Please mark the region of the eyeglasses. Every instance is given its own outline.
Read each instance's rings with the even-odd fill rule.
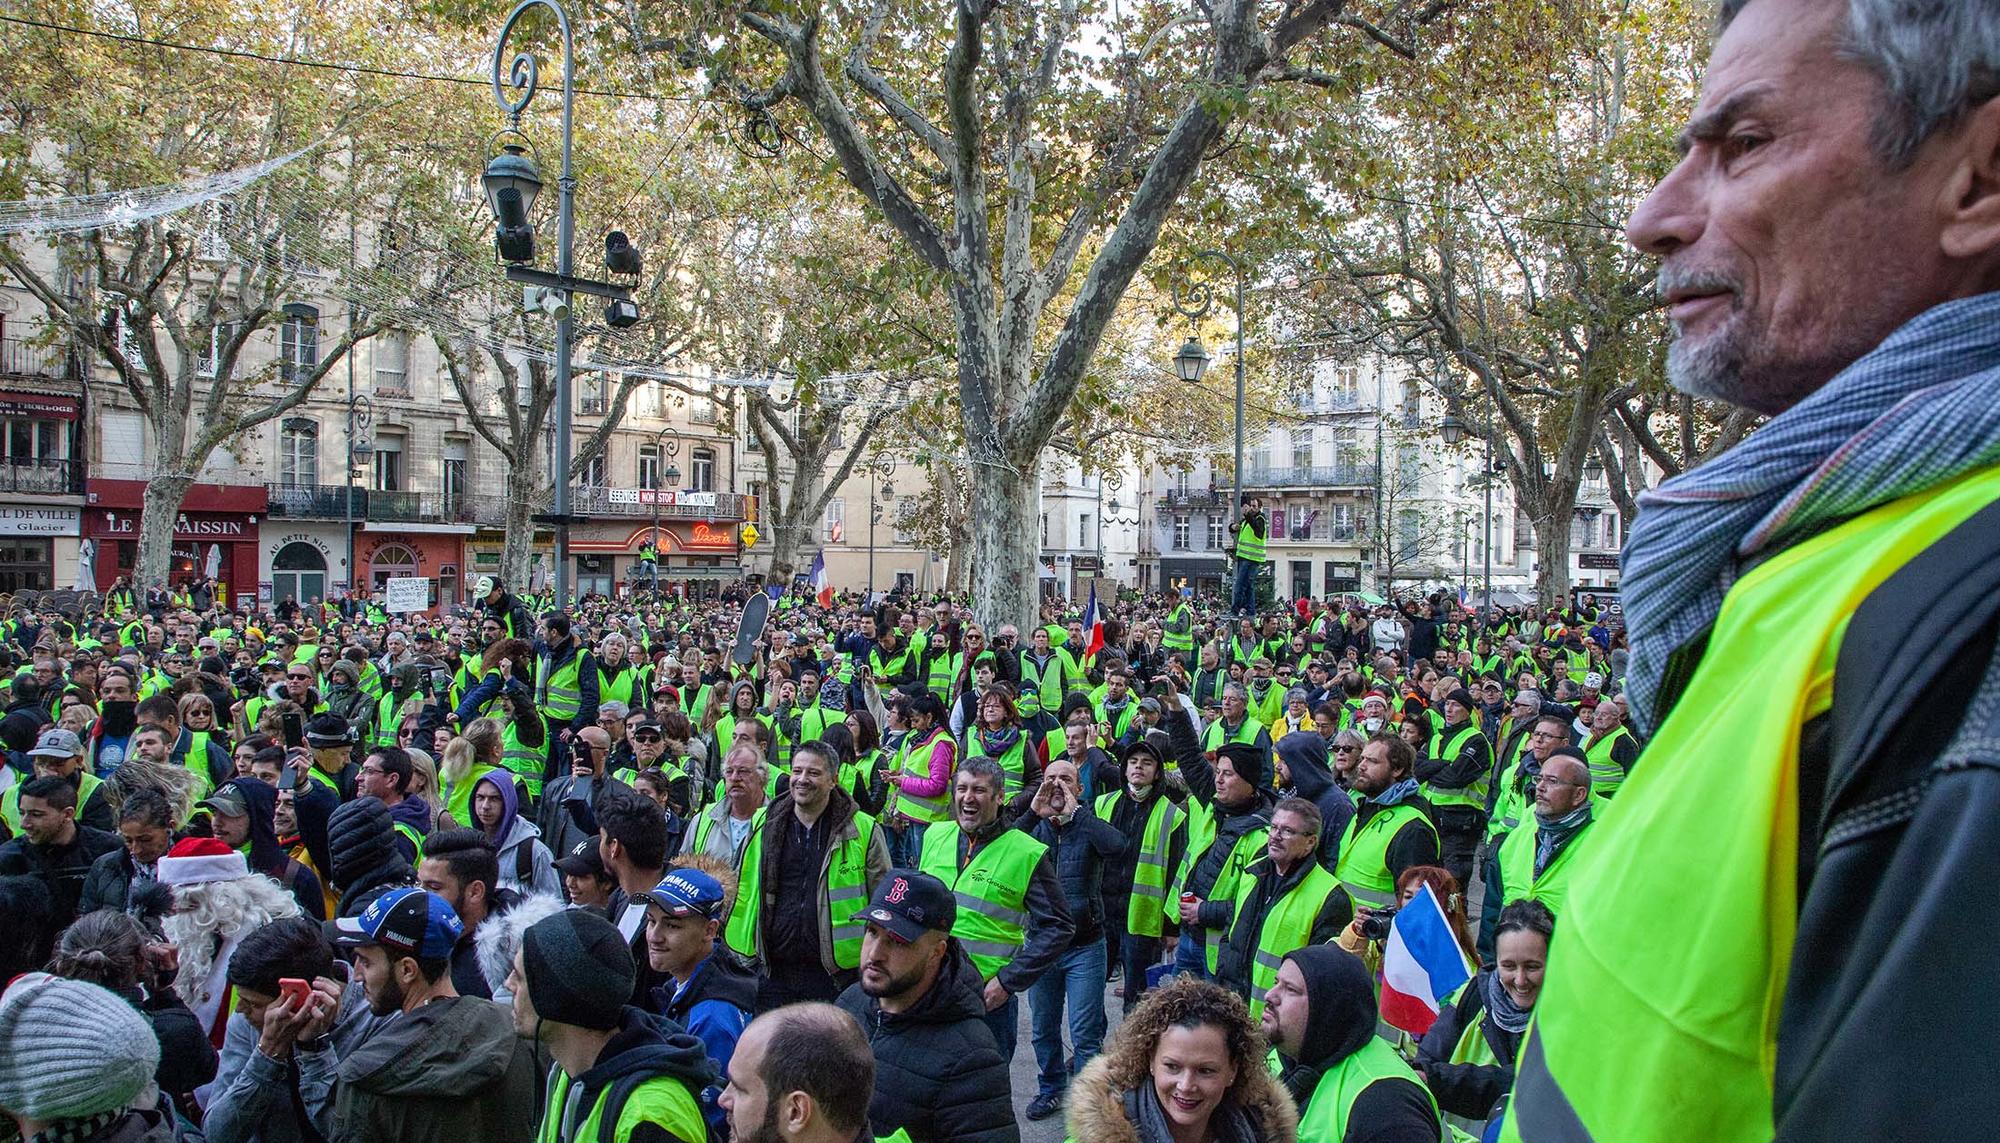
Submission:
[[[635,742],[645,743],[649,743],[661,741],[661,734],[654,732],[637,732],[633,736]]]
[[[1337,753],[1354,753],[1358,748],[1351,745],[1337,745],[1332,748]]]
[[[307,674],[288,674],[287,678],[291,681],[311,681],[311,676]]]
[[[1541,774],[1536,777],[1534,784],[1537,788],[1559,786],[1569,786],[1581,788],[1588,786],[1589,782],[1579,782],[1559,779],[1547,774]]]
[[[1267,831],[1269,837],[1276,839],[1284,839],[1297,836],[1316,836],[1313,832],[1281,826],[1273,825]]]

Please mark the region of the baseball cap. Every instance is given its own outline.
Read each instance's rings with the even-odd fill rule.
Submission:
[[[449,956],[463,932],[462,921],[445,899],[416,887],[401,887],[382,894],[360,914],[325,922],[323,928],[328,939],[339,946],[350,948],[365,945],[378,945],[404,955],[425,959],[442,959]]]
[[[215,789],[209,797],[196,803],[196,807],[209,809],[218,814],[232,818],[247,817],[249,812],[246,799],[241,789],[233,784],[226,784]]]
[[[561,874],[572,876],[591,876],[604,874],[607,870],[603,864],[598,840],[593,837],[577,843],[567,855],[553,863],[554,868]]]
[[[725,897],[722,885],[712,876],[695,868],[679,868],[668,874],[650,891],[634,895],[633,900],[641,904],[657,906],[670,916],[677,918],[698,916],[713,920],[721,917]]]
[[[864,920],[876,924],[906,943],[915,941],[928,931],[949,932],[955,921],[956,905],[951,891],[935,876],[912,869],[892,869],[883,877],[862,914]]]
[[[78,736],[72,731],[58,727],[52,727],[41,734],[33,748],[28,753],[32,756],[72,757],[82,752],[83,748]]]

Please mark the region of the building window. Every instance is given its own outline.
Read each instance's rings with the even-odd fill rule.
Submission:
[[[377,434],[373,450],[373,476],[371,486],[375,491],[395,492],[404,490],[406,474],[403,455],[403,438],[398,434]]]
[[[704,425],[713,425],[717,423],[718,416],[716,402],[712,396],[693,397],[690,415],[693,423]]]
[[[280,374],[283,381],[289,384],[302,383],[319,363],[319,312],[311,306],[294,303],[284,307],[285,316],[280,327]]]
[[[1355,512],[1352,504],[1332,504],[1330,511],[1331,538],[1336,541],[1356,539],[1357,534],[1355,524]]]
[[[1313,465],[1313,446],[1312,431],[1308,429],[1298,429],[1292,433],[1292,467],[1302,470],[1309,470]]]
[[[1226,545],[1226,520],[1220,513],[1207,516],[1208,526],[1208,536],[1207,549],[1212,550],[1223,550]]]
[[[288,487],[310,486],[317,483],[317,426],[314,421],[304,418],[288,418],[282,423],[280,431],[280,483]]]
[[[1590,548],[1595,546],[1596,532],[1596,521],[1594,517],[1586,515],[1577,515],[1572,522],[1572,546],[1578,548]]]
[[[1172,474],[1172,491],[1175,496],[1185,497],[1190,494],[1192,477],[1190,471],[1184,469]]]
[[[637,487],[641,489],[653,490],[661,488],[660,446],[656,444],[641,444],[638,449],[637,472]]]
[[[1397,452],[1398,480],[1406,493],[1413,493],[1420,481],[1421,467],[1418,449],[1413,445],[1399,445]]]
[[[688,489],[692,491],[713,491],[716,465],[716,453],[710,448],[696,448],[691,452]]]
[[[607,411],[610,380],[608,375],[600,371],[580,382],[580,414],[588,416],[602,415]]]
[[[828,543],[839,543],[843,540],[844,498],[836,496],[828,501],[825,511],[825,538]]]
[[[373,338],[372,349],[375,391],[379,396],[407,398],[410,394],[408,362],[409,352],[409,334],[400,330],[389,330]]]
[[[1398,534],[1397,541],[1400,559],[1407,560],[1415,559],[1418,553],[1421,530],[1421,517],[1419,512],[1413,509],[1404,509],[1398,513]]]
[[[1184,514],[1173,517],[1172,536],[1172,546],[1174,550],[1188,550],[1190,546],[1190,518]]]
[[[214,378],[224,348],[235,334],[235,323],[223,322],[212,326],[206,349],[198,351],[197,364],[197,371],[200,376]]]
[[[419,564],[414,552],[402,544],[386,544],[376,550],[369,560],[371,587],[377,591],[384,591],[389,578],[413,578],[419,576]]]
[[[1091,513],[1086,512],[1078,514],[1077,547],[1082,548],[1090,547],[1089,533]]]
[[[604,454],[601,450],[586,463],[581,483],[587,487],[597,488],[606,486],[606,459]]]
[[[444,451],[441,462],[442,490],[444,501],[444,514],[449,519],[458,519],[467,501],[467,442],[463,440],[447,440],[444,444]]]

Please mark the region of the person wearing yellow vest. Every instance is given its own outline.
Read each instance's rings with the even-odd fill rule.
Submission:
[[[975,757],[961,764],[953,784],[952,819],[931,824],[924,833],[919,867],[952,888],[958,911],[953,931],[985,983],[986,1021],[1004,1060],[1011,1061],[1017,1038],[1018,998],[1069,948],[1075,929],[1047,846],[1022,830],[1011,828],[1002,817],[1004,778],[996,761]]]
[[[596,663],[598,675],[599,704],[615,701],[625,704],[628,709],[644,705],[645,698],[639,671],[627,660],[628,644],[624,635],[612,632],[599,641]]]
[[[1178,653],[1185,657],[1191,655],[1195,648],[1193,612],[1188,599],[1184,596],[1175,601],[1164,622],[1161,639],[1161,648],[1169,654]]]
[[[1268,527],[1259,498],[1252,496],[1244,500],[1233,543],[1228,549],[1235,562],[1234,567],[1231,612],[1241,617],[1256,613],[1256,577],[1262,572],[1266,559],[1265,545]]]
[[[535,681],[537,703],[554,737],[566,742],[570,734],[595,724],[600,702],[598,692],[598,671],[595,658],[574,636],[570,619],[566,613],[559,611],[547,616],[543,623],[544,640],[538,651]]]
[[[1521,900],[1539,900],[1559,917],[1565,914],[1567,887],[1584,858],[1593,829],[1596,804],[1592,794],[1588,768],[1581,751],[1564,745],[1553,750],[1534,780],[1534,809],[1532,821],[1523,821],[1499,847],[1499,878],[1488,899],[1504,905]]]
[[[707,856],[730,868],[736,868],[751,830],[760,818],[767,800],[768,766],[761,753],[753,746],[738,744],[725,753],[722,768],[722,796],[712,805],[695,816],[683,837],[680,853]]]
[[[1555,749],[1570,746],[1571,721],[1560,714],[1550,713],[1524,719],[1528,726],[1512,761],[1501,771],[1493,791],[1493,805],[1487,835],[1482,876],[1488,887],[1500,884],[1500,854],[1507,837],[1527,821],[1531,822],[1535,799],[1535,783],[1542,766]],[[1493,952],[1497,909],[1482,909],[1477,947],[1482,958],[1489,961]],[[1537,711],[1543,707],[1536,692],[1521,692],[1529,697]]]
[[[1230,681],[1222,687],[1221,717],[1210,722],[1203,730],[1203,750],[1213,757],[1224,744],[1241,744],[1255,747],[1264,753],[1266,761],[1263,771],[1269,773],[1272,742],[1267,725],[1251,715],[1249,709],[1250,696],[1248,688],[1242,682]]]
[[[1282,959],[1261,1014],[1261,1026],[1272,1048],[1270,1066],[1298,1107],[1298,1143],[1348,1143],[1359,1140],[1427,1143],[1449,1139],[1434,1099],[1419,1077],[1387,1041],[1377,1035],[1376,987],[1361,959],[1337,946],[1317,944],[1295,949]]]
[[[943,724],[945,713],[943,703],[927,691],[912,698],[894,693],[886,701],[891,721],[900,718],[908,728],[883,779],[893,790],[885,810],[885,826],[889,827],[892,862],[900,867],[917,866],[925,832],[933,824],[946,820],[950,816],[953,775],[958,764],[958,747]]]
[[[706,1143],[709,1129],[701,1108],[701,1092],[716,1085],[717,1071],[700,1040],[671,1023],[663,1023],[624,1002],[635,986],[638,969],[627,941],[612,923],[587,910],[564,910],[538,920],[524,930],[509,981],[515,1032],[545,1048],[552,1061],[545,1083],[547,1098],[535,1143],[644,1143],[648,1141]]]
[[[1414,774],[1415,750],[1398,736],[1386,732],[1373,735],[1364,745],[1353,772],[1352,788],[1361,800],[1340,842],[1334,874],[1352,899],[1357,913],[1395,906],[1395,882],[1410,866],[1438,864],[1439,840],[1429,803],[1421,797]]]
[[[1476,720],[1477,702],[1469,691],[1461,687],[1451,690],[1442,703],[1443,725],[1432,734],[1427,755],[1417,760],[1415,771],[1424,795],[1431,804],[1441,849],[1440,862],[1462,886],[1470,884],[1475,855],[1487,821],[1488,781],[1492,751]]]
[[[1169,892],[1182,934],[1176,954],[1176,970],[1212,979],[1217,969],[1222,936],[1235,916],[1235,900],[1249,866],[1266,853],[1269,812],[1278,800],[1270,788],[1270,764],[1267,750],[1239,743],[1223,744],[1211,770],[1205,759],[1182,758],[1183,773],[1191,791],[1187,852]]]
[[[794,755],[788,788],[753,824],[740,861],[738,894],[725,931],[725,942],[734,953],[761,966],[756,1007],[760,1013],[795,1001],[833,1001],[858,975],[863,923],[859,915],[873,887],[890,868],[887,845],[873,818],[859,810],[852,798],[834,786],[840,762],[823,743],[802,743]]]
[[[745,1142],[775,1135],[774,1143],[866,1143],[873,1138],[869,1113],[876,1086],[876,1065],[870,1045],[856,1020],[829,1006],[800,1006],[761,1016],[745,1028],[732,1055],[721,1105],[727,1116],[728,1135]],[[781,1123],[777,1132],[768,1132],[766,1124]]]
[[[42,731],[29,754],[34,778],[54,777],[67,781],[75,792],[76,822],[87,827],[112,833],[117,827],[116,815],[100,780],[84,769],[84,746],[75,733],[59,727],[51,727]],[[20,796],[25,781],[17,781],[0,794],[0,817],[10,834],[21,831]]]
[[[1019,653],[1017,675],[1023,695],[1031,693],[1038,697],[1041,709],[1052,711],[1060,707],[1064,696],[1064,663],[1051,647],[1050,635],[1047,627],[1037,627],[1031,633],[1031,645]]]
[[[1260,1017],[1282,957],[1302,946],[1334,941],[1353,918],[1352,903],[1337,881],[1316,859],[1323,818],[1316,804],[1294,796],[1279,802],[1272,812],[1264,855],[1247,867],[1238,884],[1229,925],[1223,936],[1216,969],[1217,982],[1247,999],[1253,1018]]]
[[[1624,689],[1647,746],[1593,833],[1588,865],[1577,872],[1518,1072],[1506,1138],[1723,1139],[1985,1138],[2000,1125],[1984,1055],[1992,1033],[1981,1002],[1998,979],[1989,898],[1959,900],[1966,887],[1989,884],[1995,833],[1992,705],[2000,692],[1992,646],[2000,426],[1994,424],[2000,239],[1987,222],[1985,184],[1997,105],[1970,77],[1993,74],[1996,13],[1984,5],[1814,5],[1754,0],[1723,5],[1705,83],[1679,162],[1629,220],[1632,243],[1655,257],[1674,337],[1665,359],[1670,383],[1770,417],[1743,442],[1649,492],[1621,557],[1621,602],[1631,648]],[[1681,941],[1671,968],[1636,933],[1669,918]],[[1951,79],[1920,95],[1917,76]],[[1866,237],[1840,229],[1867,217]]]
[[[1125,978],[1124,1009],[1129,1014],[1146,992],[1146,970],[1160,961],[1165,919],[1169,912],[1168,886],[1186,850],[1186,810],[1172,797],[1162,779],[1166,761],[1175,756],[1168,731],[1147,732],[1124,748],[1121,765],[1123,786],[1098,796],[1095,813],[1125,838],[1124,850],[1108,862],[1103,872],[1105,925]],[[1186,712],[1178,710],[1168,717],[1187,724]],[[1191,725],[1182,728],[1190,746],[1194,741]]]
[[[1624,726],[1625,709],[1617,700],[1607,696],[1598,701],[1591,714],[1589,722],[1590,732],[1580,747],[1588,762],[1593,793],[1598,797],[1609,798],[1615,795],[1640,753],[1638,743]]]
[[[1521,1041],[1541,989],[1554,922],[1553,914],[1539,901],[1521,901],[1497,910],[1498,952],[1490,967],[1482,969],[1442,1006],[1437,1019],[1419,1045],[1415,1066],[1450,1124],[1479,1138],[1511,1086]]]

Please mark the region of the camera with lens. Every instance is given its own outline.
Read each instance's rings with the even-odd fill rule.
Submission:
[[[1384,907],[1364,910],[1359,927],[1359,934],[1365,940],[1373,942],[1382,942],[1387,940],[1390,934],[1397,909],[1393,905]]]

